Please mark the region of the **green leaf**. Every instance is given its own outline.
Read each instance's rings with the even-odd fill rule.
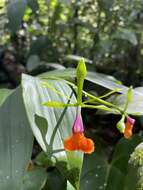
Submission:
[[[19,190],[41,190],[44,186],[46,182],[47,178],[47,174],[44,168],[37,168],[39,167],[36,168],[26,172],[23,180],[23,184],[21,189]]]
[[[40,66],[41,62],[40,64],[40,58],[36,55],[30,55],[30,57],[28,59],[27,64],[27,68],[30,73],[31,71],[39,66]]]
[[[128,104],[126,112],[129,114],[136,115],[143,115],[143,103],[142,105],[143,99],[143,89],[141,86],[140,88],[136,88],[132,90],[132,98],[130,102]],[[126,104],[128,93],[128,92],[125,94],[117,95],[113,95],[112,97],[108,99],[108,101],[118,106],[122,109],[124,109]]]
[[[35,122],[39,129],[41,133],[44,143],[46,144],[46,136],[48,129],[48,125],[47,121],[44,117],[38,116],[36,113],[35,116]]]
[[[44,189],[45,190],[66,190],[67,182],[65,177],[61,175],[61,174],[58,170],[57,168],[52,168],[54,169],[50,172],[48,172],[47,177],[47,183]]]
[[[123,28],[119,28],[116,32],[114,36],[114,38],[119,39],[125,40],[130,42],[131,44],[136,45],[138,44],[137,38],[134,31],[133,31],[129,29]]]
[[[9,1],[7,7],[7,11],[9,22],[9,29],[14,33],[19,29],[22,22],[22,19],[24,15],[26,8],[27,5],[27,1],[25,0],[12,0],[14,1]]]
[[[47,88],[42,86],[42,81],[37,78],[36,78],[23,74],[22,79],[23,96],[26,109],[28,118],[34,135],[42,148],[46,153],[47,149],[42,137],[42,135],[38,127],[35,122],[34,116],[36,114],[40,116],[45,118],[48,122],[48,131],[46,134],[46,141],[49,145],[50,139],[53,133],[53,131],[63,111],[63,108],[60,109],[50,108],[40,105],[44,102],[48,100],[53,100],[61,102],[67,102],[67,97],[66,99],[63,95],[62,97],[51,90]],[[64,148],[63,144],[63,140],[71,135],[72,131],[72,126],[75,118],[76,112],[76,108],[72,107],[68,108],[65,114],[61,124],[59,127],[55,137],[54,140],[53,146],[54,150],[60,149]],[[68,179],[77,190],[78,188],[79,184],[79,176],[82,165],[83,153],[79,152],[68,152],[62,151],[64,152],[59,152],[55,153],[55,157],[56,156],[58,160],[61,160],[67,163],[67,168],[68,166],[69,170],[74,168],[78,170],[78,174],[73,177],[76,179],[76,183],[72,183],[72,180]],[[67,96],[69,96],[72,92],[71,88],[66,84],[63,81],[49,80],[47,82],[59,91]],[[74,102],[76,100],[74,96],[72,96],[72,101]]]
[[[46,153],[43,151],[41,152],[37,155],[37,156],[35,160],[35,162],[38,166],[42,166],[47,168],[50,167],[54,166],[56,164],[53,162],[54,161],[48,158]]]
[[[13,91],[14,90],[4,89],[0,89],[0,104],[1,106],[6,99]]]
[[[21,184],[22,182],[25,169],[31,157],[33,141],[33,139],[28,120],[26,114],[22,98],[22,95],[21,88],[17,88],[5,101],[0,108],[0,156],[0,189],[5,190],[9,189],[13,190],[20,189]]]
[[[109,150],[105,150],[105,144],[103,149],[103,147],[98,147],[98,143],[97,145],[95,142],[97,151],[91,155],[86,155],[84,161],[81,179],[81,189],[84,190],[94,189],[114,190],[114,189],[119,190],[123,190],[124,188],[125,177],[127,173],[128,161],[130,157],[130,155],[133,151],[136,146],[141,142],[141,138],[138,136],[134,136],[131,140],[127,140],[123,138],[121,139],[115,148],[114,154],[113,155],[112,160],[109,164],[107,155],[107,151],[109,155]]]
[[[119,81],[114,78],[113,76],[100,73],[96,72],[88,72],[86,79],[87,80],[98,85],[106,88],[112,90],[116,89],[120,89],[119,92],[124,93],[126,93],[128,89],[126,86],[119,84]]]
[[[119,84],[118,85],[119,81],[118,81],[113,77],[109,75],[104,74],[96,72],[90,72],[92,71],[88,72],[86,77],[85,79],[90,82],[106,88],[112,90],[117,89],[121,89],[117,92],[126,93],[128,89],[129,88],[123,85]],[[67,68],[69,69],[57,70],[56,70],[44,73],[38,76],[41,78],[56,77],[63,78],[65,79],[74,81],[74,80],[76,76],[76,70],[72,68]]]

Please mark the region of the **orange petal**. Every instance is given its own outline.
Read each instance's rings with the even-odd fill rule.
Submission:
[[[74,137],[72,136],[69,138],[64,140],[64,149],[66,150],[73,151],[77,150],[78,146],[77,145],[74,141]]]
[[[94,152],[94,142],[90,139],[85,137],[80,141],[79,148],[79,149],[85,153],[92,154],[90,153]]]
[[[128,139],[132,136],[133,124],[132,124],[128,122],[127,122],[125,126],[124,136],[127,140]]]
[[[131,138],[132,134],[132,130],[128,130],[126,129],[124,133],[124,137],[127,139]]]
[[[74,133],[72,136],[64,141],[64,146],[65,150],[73,151],[78,150],[85,152],[83,153],[87,153],[89,154],[93,152],[94,150],[94,144],[92,140],[88,138],[85,137],[83,133]]]

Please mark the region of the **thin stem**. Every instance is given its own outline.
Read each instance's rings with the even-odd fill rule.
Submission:
[[[100,98],[104,98],[109,96],[115,93],[120,92],[121,89],[117,88],[118,89],[115,89],[108,93],[104,95],[98,97]]]
[[[84,91],[82,91],[83,93],[84,94],[93,99],[93,100],[106,106],[112,107],[116,109],[121,113],[124,113],[124,111],[119,108],[117,108],[119,107],[111,103],[106,101],[94,96],[94,95],[88,93]],[[52,78],[58,79],[62,80],[73,87],[75,89],[77,89],[77,86],[73,83],[63,79],[56,77],[49,77]]]
[[[97,102],[102,104],[106,106],[112,107],[116,109],[117,109],[121,114],[123,111],[115,105],[109,102],[107,102],[99,98],[95,97],[95,96],[90,94],[86,92],[84,92],[84,94],[95,100]]]
[[[55,151],[54,149],[52,153],[54,153],[52,154],[65,151],[65,149],[55,149]]]
[[[56,125],[54,129],[51,137],[49,146],[53,146],[54,139],[58,129],[61,123],[66,112],[68,107],[65,107]],[[70,98],[72,97],[73,93],[73,91],[70,96]],[[67,104],[70,103],[70,99],[69,99],[67,103]]]
[[[94,109],[98,109],[106,111],[108,111],[112,112],[114,110],[105,106],[100,105],[96,106],[92,105],[82,105],[82,108],[89,108]],[[119,111],[115,110],[115,112],[120,113]]]

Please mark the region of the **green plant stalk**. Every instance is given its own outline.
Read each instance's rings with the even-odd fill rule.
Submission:
[[[108,97],[109,96],[120,91],[120,89],[115,89],[103,95],[98,97],[99,98],[101,99],[102,98]],[[83,102],[85,104],[86,103],[90,103],[96,101],[93,99],[88,100]]]
[[[109,102],[107,102],[99,98],[95,97],[95,96],[88,93],[84,91],[83,92],[84,94],[93,99],[97,102],[106,106],[108,106],[116,109],[121,113],[123,113],[123,110],[122,110],[115,105]]]
[[[100,105],[96,106],[92,105],[83,105],[80,107],[85,108],[98,109],[111,112],[114,111],[112,109],[105,106]],[[121,112],[114,110],[119,114]]]
[[[127,98],[126,103],[124,109],[123,113],[124,112],[125,113],[128,107],[128,106],[132,99],[132,88],[131,86],[128,90],[127,94]]]
[[[61,123],[66,112],[68,107],[65,107],[56,125],[54,129],[51,137],[49,146],[52,147],[53,145],[54,139],[58,129]],[[67,103],[68,105],[70,103],[70,99],[69,99]],[[70,96],[70,98],[72,97],[73,93],[73,91]]]
[[[86,92],[83,90],[82,89],[82,93],[87,96],[91,98],[92,98],[92,100],[96,101],[98,103],[102,104],[106,106],[112,107],[116,109],[122,114],[125,112],[119,108],[115,105],[111,103],[106,101],[94,96],[94,95],[91,94]],[[74,88],[76,90],[79,88],[73,83],[61,78],[55,77],[47,77],[49,78],[53,79],[52,78],[56,80],[62,80],[63,81]],[[45,79],[44,77],[43,79]]]
[[[121,89],[117,88],[101,96],[98,97],[100,98],[104,98],[109,96],[115,93],[120,92]]]
[[[80,106],[82,103],[82,93],[84,81],[83,81],[79,79],[79,81],[77,83],[78,88],[77,91],[77,101]]]

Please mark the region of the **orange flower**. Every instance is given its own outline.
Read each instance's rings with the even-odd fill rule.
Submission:
[[[75,121],[72,128],[72,134],[73,132],[72,136],[66,139],[65,138],[64,145],[65,150],[72,151],[77,151],[75,150],[82,151],[85,153],[91,154],[94,150],[94,142],[90,139],[85,137],[83,131],[84,133],[84,129],[81,115],[80,111],[82,111],[78,109],[78,113],[76,117]]]
[[[128,117],[125,125],[124,137],[127,139],[128,139],[132,136],[132,132],[135,121],[136,120],[130,117]]]
[[[65,150],[73,151],[77,150],[82,151],[85,153],[88,153],[89,154],[93,152],[94,150],[94,144],[92,140],[88,138],[85,137],[84,134],[79,132],[80,133],[73,133],[73,135],[64,141],[64,146]]]

